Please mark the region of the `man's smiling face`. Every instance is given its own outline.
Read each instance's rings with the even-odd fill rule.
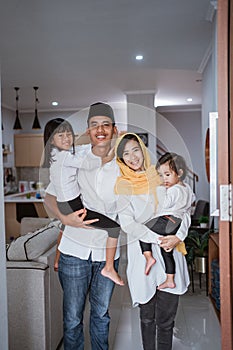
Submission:
[[[110,145],[111,141],[111,140],[116,132],[116,128],[112,123],[112,119],[108,117],[102,116],[94,116],[90,118],[89,123],[89,127],[87,132],[90,137],[92,146],[105,146]]]

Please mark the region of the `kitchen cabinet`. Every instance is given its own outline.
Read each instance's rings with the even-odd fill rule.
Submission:
[[[43,149],[44,148],[43,143],[43,135],[41,134],[18,134],[14,135],[14,140],[15,162],[15,166],[18,167],[40,167],[41,161],[42,161]]]

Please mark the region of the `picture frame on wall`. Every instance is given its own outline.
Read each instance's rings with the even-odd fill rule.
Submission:
[[[147,148],[148,146],[148,133],[136,133],[142,140],[144,143]]]

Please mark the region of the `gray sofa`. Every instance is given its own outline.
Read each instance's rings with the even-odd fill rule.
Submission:
[[[24,218],[21,224],[21,233],[34,231],[21,236],[11,243],[6,252],[7,258],[7,279],[8,303],[9,350],[56,350],[63,337],[62,316],[62,291],[59,282],[57,272],[53,271],[53,266],[56,248],[56,242],[59,231],[58,222],[52,222],[47,218],[47,226],[45,219],[31,218]]]

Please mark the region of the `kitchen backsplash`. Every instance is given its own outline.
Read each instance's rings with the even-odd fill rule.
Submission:
[[[49,170],[44,168],[24,167],[19,167],[21,168],[17,168],[17,177],[18,181],[28,181],[41,182],[43,183],[45,188],[46,188],[49,182]]]

